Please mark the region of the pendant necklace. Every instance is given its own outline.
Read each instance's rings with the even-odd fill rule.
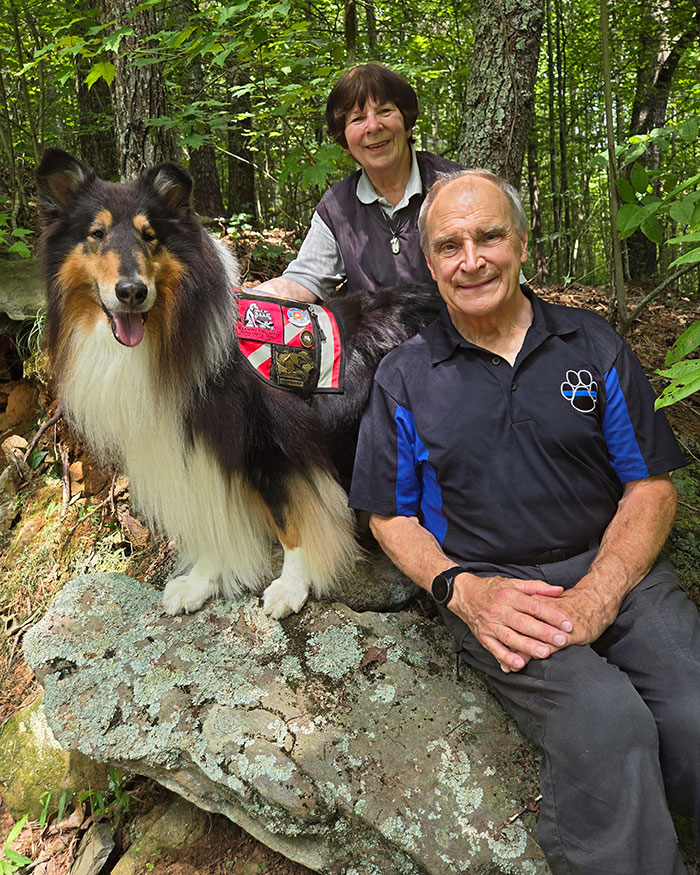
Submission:
[[[399,255],[401,247],[400,240],[398,236],[402,229],[406,223],[407,219],[405,219],[396,226],[394,226],[393,222],[387,215],[382,208],[378,204],[378,208],[381,214],[383,220],[391,232],[391,237],[390,242],[391,250],[394,255]]]

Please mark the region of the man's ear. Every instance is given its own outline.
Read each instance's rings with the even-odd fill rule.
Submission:
[[[426,252],[423,249],[423,254],[427,265],[430,271],[432,277],[437,283],[437,278],[432,266],[431,262]]]
[[[521,238],[522,249],[521,256],[521,263],[525,263],[527,259],[527,255],[528,235],[524,234]]]

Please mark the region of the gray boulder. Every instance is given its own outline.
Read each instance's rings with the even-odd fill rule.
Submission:
[[[45,281],[38,262],[33,259],[24,259],[3,262],[0,272],[0,313],[6,314],[13,321],[33,320],[45,302]]]
[[[265,616],[255,598],[213,602],[192,616],[163,616],[158,592],[120,574],[105,574],[75,578],[59,595],[45,618],[25,635],[25,657],[45,687],[45,708],[52,731],[65,748],[155,779],[203,809],[222,813],[272,848],[318,872],[357,875],[445,875],[458,872],[536,875],[549,871],[534,838],[533,799],[538,794],[535,755],[477,677],[465,668],[456,680],[452,644],[440,624],[411,614],[356,613],[341,604],[309,603],[302,612],[279,623]]]

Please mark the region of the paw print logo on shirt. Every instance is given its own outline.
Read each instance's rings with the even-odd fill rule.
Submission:
[[[570,370],[566,372],[566,379],[561,385],[561,395],[571,403],[573,408],[583,413],[590,413],[594,411],[597,403],[597,386],[588,370],[577,371]]]

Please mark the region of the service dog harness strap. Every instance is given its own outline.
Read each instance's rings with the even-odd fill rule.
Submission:
[[[332,312],[321,306],[237,290],[238,316],[236,331],[239,347],[245,359],[260,377],[273,386],[304,395],[319,393],[339,393],[343,391],[344,355],[340,328]]]

